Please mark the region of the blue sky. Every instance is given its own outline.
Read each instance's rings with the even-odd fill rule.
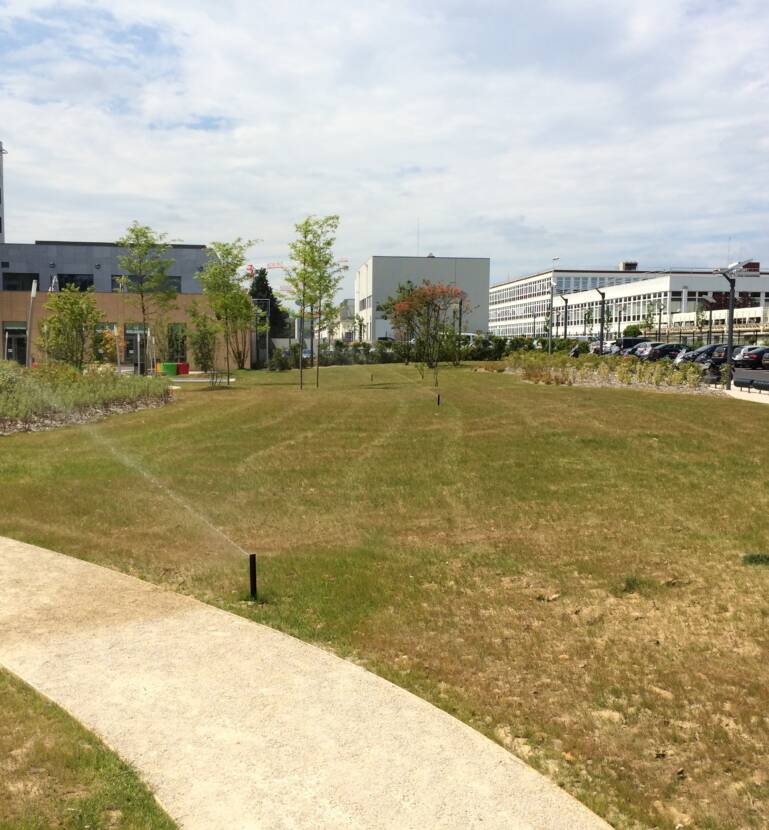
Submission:
[[[539,3],[447,0],[344,2],[174,2],[0,2],[0,136],[10,153],[5,157],[7,238],[13,242],[45,238],[112,240],[135,218],[188,243],[240,237],[262,240],[253,249],[254,263],[283,260],[294,223],[309,213],[340,213],[339,252],[354,268],[371,254],[416,254],[419,221],[421,254],[491,256],[493,281],[547,267],[554,255],[567,267],[610,266],[627,257],[649,267],[714,266],[732,258],[754,256],[769,264],[769,4],[755,0],[543,0]]]

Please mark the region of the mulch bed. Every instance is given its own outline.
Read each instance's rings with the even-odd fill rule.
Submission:
[[[164,401],[156,399],[117,403],[75,411],[67,414],[61,413],[54,413],[33,418],[27,421],[0,419],[0,436],[10,435],[21,432],[34,432],[47,431],[67,426],[85,424],[100,420],[110,415],[123,414],[150,408],[158,408],[171,401],[170,397]]]

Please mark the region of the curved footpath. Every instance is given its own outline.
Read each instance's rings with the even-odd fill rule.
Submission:
[[[483,828],[487,830],[606,830],[609,826],[551,782],[488,739],[435,707],[353,664],[266,627],[114,571],[16,541],[0,538],[0,663],[74,715],[140,771],[165,809],[185,828],[207,830],[306,828]]]

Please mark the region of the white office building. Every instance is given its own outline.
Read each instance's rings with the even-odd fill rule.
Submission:
[[[411,281],[416,287],[426,280],[432,283],[441,283],[458,287],[466,294],[467,299],[463,304],[462,330],[466,332],[487,331],[488,327],[490,258],[440,257],[429,255],[425,257],[407,256],[372,256],[357,270],[355,278],[355,312],[358,319],[357,326],[362,335],[362,339],[373,344],[379,339],[395,336],[391,327],[376,308],[397,294],[398,285]]]
[[[723,328],[726,321],[729,285],[724,276],[705,270],[639,271],[635,262],[622,262],[617,270],[584,269],[572,270],[555,269],[492,286],[489,297],[489,329],[492,334],[507,337],[525,336],[546,337],[549,329],[549,315],[552,301],[553,336],[569,337],[593,339],[598,336],[603,295],[606,340],[616,337],[629,325],[636,324],[670,338],[677,332]],[[758,263],[752,263],[737,275],[735,322],[738,327],[762,330],[769,321],[769,272],[761,272]]]

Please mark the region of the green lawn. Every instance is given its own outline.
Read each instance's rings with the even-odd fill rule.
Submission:
[[[441,406],[411,366],[324,368],[320,388],[296,389],[296,374],[242,373],[231,390],[183,389],[173,405],[52,432],[18,435],[0,441],[0,471],[4,485],[0,533],[109,565],[169,586],[335,649],[455,713],[549,775],[620,828],[673,828],[678,824],[723,830],[769,825],[769,720],[766,715],[769,567],[744,563],[743,555],[769,551],[769,408],[722,398],[613,389],[534,386],[509,375],[442,369]],[[246,550],[258,553],[263,605],[248,606]]]
[[[11,674],[0,669],[0,830],[46,830],[51,827],[70,830],[172,830],[177,827],[158,806],[151,794],[130,767],[124,764],[96,738],[55,705],[42,698]]]

